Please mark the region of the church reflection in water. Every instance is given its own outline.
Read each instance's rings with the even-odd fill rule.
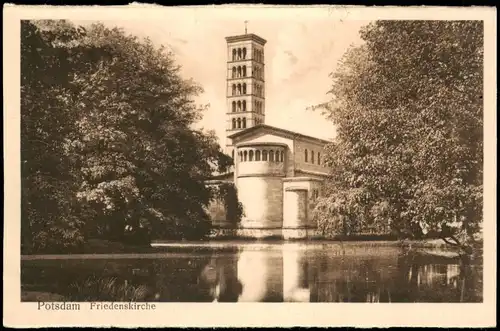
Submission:
[[[440,302],[457,302],[482,300],[470,285],[476,283],[478,275],[461,267],[457,261],[434,261],[417,259],[410,255],[400,255],[397,249],[377,252],[364,248],[350,249],[350,251],[317,249],[309,246],[291,243],[275,247],[262,248],[242,247],[236,252],[229,254],[217,253],[202,270],[198,281],[200,288],[208,292],[214,302]]]

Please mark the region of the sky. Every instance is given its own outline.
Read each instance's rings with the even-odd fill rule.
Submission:
[[[360,44],[359,29],[369,21],[349,20],[338,15],[333,16],[326,11],[315,11],[313,16],[306,11],[282,12],[270,9],[251,10],[247,8],[240,10],[207,12],[192,10],[189,15],[174,12],[145,19],[139,18],[122,20],[116,19],[102,21],[105,25],[121,27],[127,32],[142,37],[149,37],[156,45],[163,45],[173,51],[177,63],[182,66],[181,74],[186,78],[191,78],[203,87],[204,91],[195,101],[202,105],[210,105],[197,127],[216,131],[219,141],[223,144],[225,140],[226,86],[227,48],[225,36],[244,34],[245,28],[244,20],[247,20],[248,33],[254,33],[267,40],[265,47],[266,109],[265,124],[324,139],[332,139],[335,133],[333,125],[318,112],[310,111],[308,107],[327,101],[329,97],[327,93],[331,85],[330,73],[335,70],[338,61],[350,46]]]

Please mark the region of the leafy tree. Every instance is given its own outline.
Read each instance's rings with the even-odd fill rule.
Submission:
[[[244,211],[242,203],[238,199],[237,189],[234,183],[220,183],[212,187],[213,197],[222,203],[226,212],[226,219],[232,221],[235,225],[239,223],[244,215]]]
[[[483,143],[482,139],[483,85],[483,27],[480,21],[378,21],[367,26],[360,32],[365,44],[348,50],[332,77],[331,101],[323,106],[326,114],[337,126],[337,140],[326,148],[327,163],[332,169],[325,193],[316,207],[315,216],[325,233],[349,233],[370,230],[395,232],[402,236],[418,237],[434,234],[455,245],[466,246],[477,232],[482,221],[482,187]]]
[[[199,238],[208,233],[208,216],[203,209],[213,197],[203,181],[215,170],[223,171],[233,163],[222,151],[213,132],[204,132],[192,129],[192,125],[202,116],[203,109],[194,104],[193,97],[202,91],[199,86],[182,78],[171,54],[163,48],[155,48],[149,39],[141,40],[118,29],[109,29],[100,24],[82,28],[63,21],[36,22],[23,22],[23,121],[23,160],[32,167],[23,173],[23,195],[27,208],[23,216],[24,238],[37,237],[42,231],[32,225],[36,223],[50,232],[67,228],[62,236],[71,244],[75,239],[65,233],[71,230],[80,238],[99,237],[112,240],[147,243],[152,238]],[[47,168],[43,186],[35,181],[34,175]],[[36,206],[32,205],[39,196],[53,201],[57,208],[42,202]],[[40,150],[32,141],[55,148]],[[44,239],[65,242],[62,238],[55,239],[49,232]],[[49,223],[50,216],[61,220],[61,224]],[[54,183],[61,192],[49,187],[47,183]]]
[[[71,197],[76,187],[75,177],[72,171],[73,161],[64,150],[65,138],[75,127],[71,113],[63,107],[62,97],[69,81],[70,67],[67,49],[59,46],[79,33],[78,29],[63,23],[54,26],[52,31],[40,28],[27,21],[21,21],[21,163],[22,185],[21,210],[22,252],[27,253],[32,251],[69,249],[71,246],[80,244],[83,239],[79,230],[82,221],[74,215],[77,207]],[[43,21],[40,26],[46,26]]]

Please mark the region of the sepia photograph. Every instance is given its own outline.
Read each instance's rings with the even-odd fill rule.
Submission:
[[[161,303],[237,303],[261,303],[264,312],[268,303],[349,303],[406,304],[432,303],[483,304],[485,300],[486,229],[496,242],[495,214],[485,214],[485,181],[496,181],[495,173],[485,176],[486,75],[496,69],[485,69],[485,21],[481,19],[386,19],[368,15],[350,15],[346,7],[333,14],[334,9],[304,8],[280,17],[280,9],[255,6],[239,11],[237,7],[222,9],[190,9],[170,8],[149,17],[137,11],[131,18],[115,15],[65,15],[28,17],[19,19],[19,117],[18,207],[18,286],[21,303],[31,303],[36,311],[89,310],[158,310]]]

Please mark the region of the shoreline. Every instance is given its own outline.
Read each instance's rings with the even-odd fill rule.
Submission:
[[[162,256],[184,254],[194,251],[202,251],[206,249],[219,250],[240,248],[243,247],[247,249],[309,249],[307,250],[323,248],[325,246],[353,248],[356,247],[398,247],[402,249],[439,249],[445,251],[455,251],[456,248],[447,244],[442,239],[412,240],[349,240],[327,239],[303,240],[261,239],[254,239],[250,240],[239,238],[221,238],[201,241],[176,241],[170,240],[158,241],[154,241],[148,246],[130,246],[122,245],[118,248],[116,243],[111,242],[101,241],[99,247],[94,247],[90,246],[86,247],[80,252],[68,252],[21,254],[21,260],[44,259],[60,259],[65,257],[72,258],[103,258],[106,256],[117,256],[121,255],[124,258],[131,258],[135,256]]]

